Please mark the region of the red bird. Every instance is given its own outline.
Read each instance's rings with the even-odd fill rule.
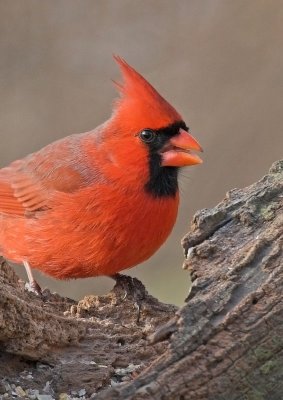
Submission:
[[[153,255],[170,234],[176,219],[179,201],[178,174],[180,167],[202,163],[201,159],[190,150],[201,151],[201,147],[188,132],[188,128],[180,115],[145,79],[122,59],[115,57],[123,76],[123,83],[116,83],[120,94],[110,119],[92,131],[69,136],[50,144],[38,151],[0,170],[0,253],[9,260],[25,265],[31,285],[37,287],[31,272],[31,268],[39,269],[46,274],[59,279],[90,277],[101,275],[112,276],[122,270],[135,266]]]

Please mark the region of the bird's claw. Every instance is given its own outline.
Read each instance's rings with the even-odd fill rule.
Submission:
[[[122,301],[123,301],[127,298],[131,298],[134,300],[134,304],[138,312],[137,315],[136,323],[138,324],[140,320],[141,311],[142,307],[142,302],[146,296],[147,292],[143,284],[137,278],[133,278],[129,276],[118,273],[110,277],[112,278],[116,281],[116,285],[122,287],[125,293],[123,297],[122,296]]]
[[[42,290],[38,283],[34,280],[30,282],[25,285],[27,290],[41,297],[42,295]]]

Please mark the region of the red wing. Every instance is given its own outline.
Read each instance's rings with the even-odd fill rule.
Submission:
[[[51,199],[56,192],[73,192],[87,185],[91,180],[91,172],[87,165],[84,155],[79,152],[79,144],[76,140],[75,147],[73,142],[62,141],[49,145],[40,151],[29,156],[22,160],[16,161],[9,166],[0,170],[0,213],[4,213],[12,215],[24,215],[27,211],[31,213],[49,208]]]
[[[7,177],[2,175],[6,175],[6,168],[5,170],[1,170],[0,179],[0,213],[6,213],[14,215],[22,215],[25,213],[25,209],[22,204],[18,201],[14,194],[13,190],[8,180],[6,179]]]

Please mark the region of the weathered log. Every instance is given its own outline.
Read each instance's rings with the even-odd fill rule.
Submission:
[[[8,385],[13,383],[25,391],[26,399],[35,394],[31,389],[36,389],[54,398],[68,398],[63,393],[87,399],[149,399],[234,400],[243,399],[258,400],[263,399],[278,400],[283,398],[283,303],[282,299],[283,275],[283,160],[274,164],[267,175],[258,182],[244,189],[230,191],[222,202],[213,209],[199,211],[193,219],[191,231],[182,241],[186,257],[184,268],[190,271],[193,283],[185,306],[179,309],[170,305],[163,304],[146,293],[140,283],[134,282],[138,292],[138,301],[142,304],[140,320],[137,324],[136,298],[129,287],[118,285],[106,296],[89,296],[77,303],[45,291],[43,300],[27,292],[6,263],[2,262],[0,278],[0,341],[1,345],[0,374],[2,381],[2,393],[10,394],[17,389]]]
[[[154,346],[147,346],[147,335],[153,333],[159,324],[163,324],[175,314],[177,307],[160,303],[146,292],[144,287],[139,281],[134,279],[135,292],[133,297],[132,288],[118,283],[107,296],[88,296],[77,303],[70,299],[64,298],[45,290],[42,299],[26,290],[24,286],[6,263],[2,261],[0,280],[0,341],[1,345],[0,364],[0,383],[2,377],[2,393],[6,393],[7,384],[16,384],[26,391],[27,388],[38,389],[42,394],[47,382],[52,382],[52,386],[48,386],[49,394],[58,399],[59,393],[69,393],[84,389],[90,395],[104,387],[130,379],[132,373],[141,370],[166,350],[166,343],[158,343]],[[141,311],[138,324],[137,301],[141,303]],[[33,390],[26,393],[33,395]],[[137,290],[139,296],[136,300]]]

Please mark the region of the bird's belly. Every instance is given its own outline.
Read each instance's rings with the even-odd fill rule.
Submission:
[[[81,204],[79,208],[71,205],[52,209],[37,219],[20,221],[12,228],[6,229],[6,233],[13,232],[12,241],[6,235],[6,257],[18,262],[27,259],[33,268],[37,268],[47,274],[60,279],[78,278],[101,275],[111,275],[122,270],[135,266],[147,259],[158,250],[170,233],[175,223],[178,206],[178,198],[153,199],[145,196],[135,202],[110,200],[109,204],[96,204],[91,207],[87,204]],[[19,239],[15,239],[18,232]]]

